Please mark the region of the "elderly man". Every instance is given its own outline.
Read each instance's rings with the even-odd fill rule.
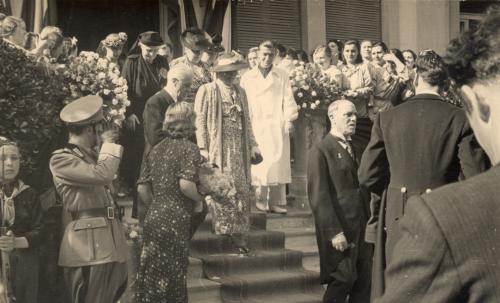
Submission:
[[[389,263],[387,273],[387,287],[386,292],[379,302],[498,302],[500,297],[500,250],[498,246],[500,242],[500,222],[498,218],[500,213],[500,153],[500,143],[498,132],[500,125],[500,104],[498,94],[500,87],[499,67],[500,41],[500,6],[491,8],[481,26],[473,33],[466,33],[460,38],[452,42],[448,50],[448,59],[451,75],[461,89],[469,121],[479,142],[489,156],[494,167],[488,171],[466,181],[443,187],[425,195],[413,197],[409,201],[405,216],[401,222],[401,238],[394,250],[394,256]]]
[[[102,108],[102,99],[97,96],[88,96],[77,100],[65,106],[60,115],[62,121],[66,123],[69,133],[69,142],[65,148],[55,151],[50,161],[50,167],[56,189],[61,197],[64,209],[71,214],[72,220],[66,227],[60,248],[59,265],[63,267],[71,302],[76,303],[117,302],[125,289],[127,278],[127,247],[122,226],[115,214],[115,206],[109,188],[121,161],[122,146],[115,144],[119,134],[114,130],[103,130],[102,122],[104,118]]]
[[[193,73],[191,69],[181,63],[172,67],[168,74],[166,86],[150,98],[148,100],[145,107],[143,115],[144,127],[144,133],[146,144],[143,159],[144,166],[144,160],[148,155],[150,150],[166,137],[162,129],[166,110],[172,105],[178,101],[182,101],[184,97],[189,91],[193,77]],[[144,186],[148,186],[141,177],[138,181],[138,185],[137,189],[139,197],[138,206],[138,218],[142,221],[146,213],[147,207],[151,201],[150,190]]]
[[[145,105],[148,99],[157,92],[162,89],[166,82],[167,72],[169,68],[167,61],[164,57],[158,55],[158,49],[164,43],[159,33],[150,31],[140,34],[131,49],[123,67],[122,76],[127,80],[128,88],[128,94],[131,104],[126,113],[127,119],[125,123],[125,131],[122,139],[125,149],[124,157],[121,168],[121,173],[131,189],[134,203],[133,208],[133,216],[137,217],[137,203],[136,182],[139,176],[145,142],[142,117]]]
[[[373,199],[372,217],[367,230],[367,240],[375,243],[374,273],[373,282],[373,298],[383,294],[385,264],[395,256],[393,252],[394,245],[401,237],[399,222],[406,211],[409,196],[421,194],[446,184],[458,181],[461,175],[468,178],[484,170],[484,160],[482,151],[476,147],[474,137],[463,110],[443,101],[438,92],[448,78],[446,67],[441,58],[433,51],[425,51],[417,58],[416,96],[388,111],[379,113],[374,123],[371,139],[362,157],[359,172],[360,183],[368,188],[374,195],[383,199]]]
[[[347,100],[337,100],[328,107],[328,114],[331,124],[331,131],[325,138],[310,150],[308,166],[308,192],[310,204],[314,215],[317,241],[320,254],[320,272],[322,284],[328,284],[324,297],[324,302],[345,302],[349,295],[349,302],[369,302],[370,294],[370,280],[372,252],[372,247],[364,241],[364,230],[369,214],[368,199],[360,187],[357,174],[358,163],[362,150],[353,150],[350,140],[356,129],[356,109],[353,103]]]
[[[262,152],[263,160],[260,164],[252,166],[252,185],[257,186],[257,208],[263,211],[269,211],[285,214],[287,210],[279,206],[286,206],[286,199],[285,184],[291,183],[290,148],[290,140],[289,135],[293,128],[292,122],[298,117],[298,109],[293,96],[287,72],[273,66],[273,61],[276,53],[274,45],[271,41],[264,41],[259,46],[259,63],[258,68],[251,69],[242,76],[241,83],[247,94],[252,125],[257,144]]]

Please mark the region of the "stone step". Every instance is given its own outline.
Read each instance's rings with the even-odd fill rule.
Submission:
[[[285,233],[285,248],[302,252],[303,256],[302,263],[304,268],[308,270],[319,272],[319,256],[314,227],[308,227],[304,228],[291,228],[281,229],[281,231]]]
[[[265,230],[266,228],[266,214],[261,212],[252,212],[249,217],[250,221],[250,226],[251,230]],[[205,221],[199,226],[197,231],[200,232],[204,231],[211,232],[212,230],[212,217],[210,213],[211,212],[209,212],[206,217]]]
[[[237,253],[237,250],[229,236],[216,235],[210,232],[204,231],[199,231],[194,236],[190,243],[190,256],[197,257],[205,255],[210,255],[228,253]],[[260,230],[250,231],[246,236],[248,245],[251,250],[262,250],[283,249],[285,246],[285,236],[283,232]]]
[[[302,269],[302,253],[298,251],[281,249],[277,250],[253,251],[246,255],[236,254],[221,254],[206,256],[202,256],[204,273],[208,278],[213,280],[216,277],[230,276],[243,274],[256,273],[260,273],[264,275],[273,272],[285,270],[297,270]]]
[[[201,278],[197,279],[191,278],[187,278],[188,297],[188,301],[191,302],[216,303],[223,303],[220,293],[220,283],[214,282],[210,280]]]
[[[267,230],[278,230],[280,231],[284,229],[291,228],[314,227],[314,222],[312,214],[310,210],[301,209],[293,208],[288,208],[288,213],[285,215],[271,213],[267,215]]]
[[[275,298],[288,294],[305,294],[310,293],[318,295],[322,294],[322,289],[319,283],[319,273],[303,270],[294,270],[292,271],[276,271],[263,274],[258,272],[254,273],[231,276],[221,277],[221,294],[224,302],[252,302],[254,298],[260,301],[264,298],[268,298],[268,302],[273,302]]]
[[[323,295],[319,290],[318,293],[312,294],[306,293],[302,293],[280,294],[279,296],[267,297],[266,296],[254,298],[250,300],[245,301],[245,303],[266,303],[270,302],[277,303],[323,303]]]

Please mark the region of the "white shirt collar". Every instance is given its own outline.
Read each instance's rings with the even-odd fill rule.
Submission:
[[[347,136],[347,137],[342,134],[341,133],[336,130],[338,129],[332,128],[331,129],[330,133],[334,136],[339,138],[345,141],[351,141],[351,136]]]

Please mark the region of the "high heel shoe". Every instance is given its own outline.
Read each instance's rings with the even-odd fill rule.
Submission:
[[[233,244],[237,249],[240,254],[248,254],[250,251],[250,249],[246,240],[243,235],[239,234],[231,234],[230,236]]]

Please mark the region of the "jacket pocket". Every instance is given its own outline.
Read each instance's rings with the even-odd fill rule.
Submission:
[[[74,221],[74,223],[69,225],[66,231],[66,238],[69,250],[73,252],[74,256],[78,261],[89,262],[102,260],[108,258],[112,255],[114,242],[111,229],[107,221],[104,217],[97,217],[95,218],[87,218]]]

